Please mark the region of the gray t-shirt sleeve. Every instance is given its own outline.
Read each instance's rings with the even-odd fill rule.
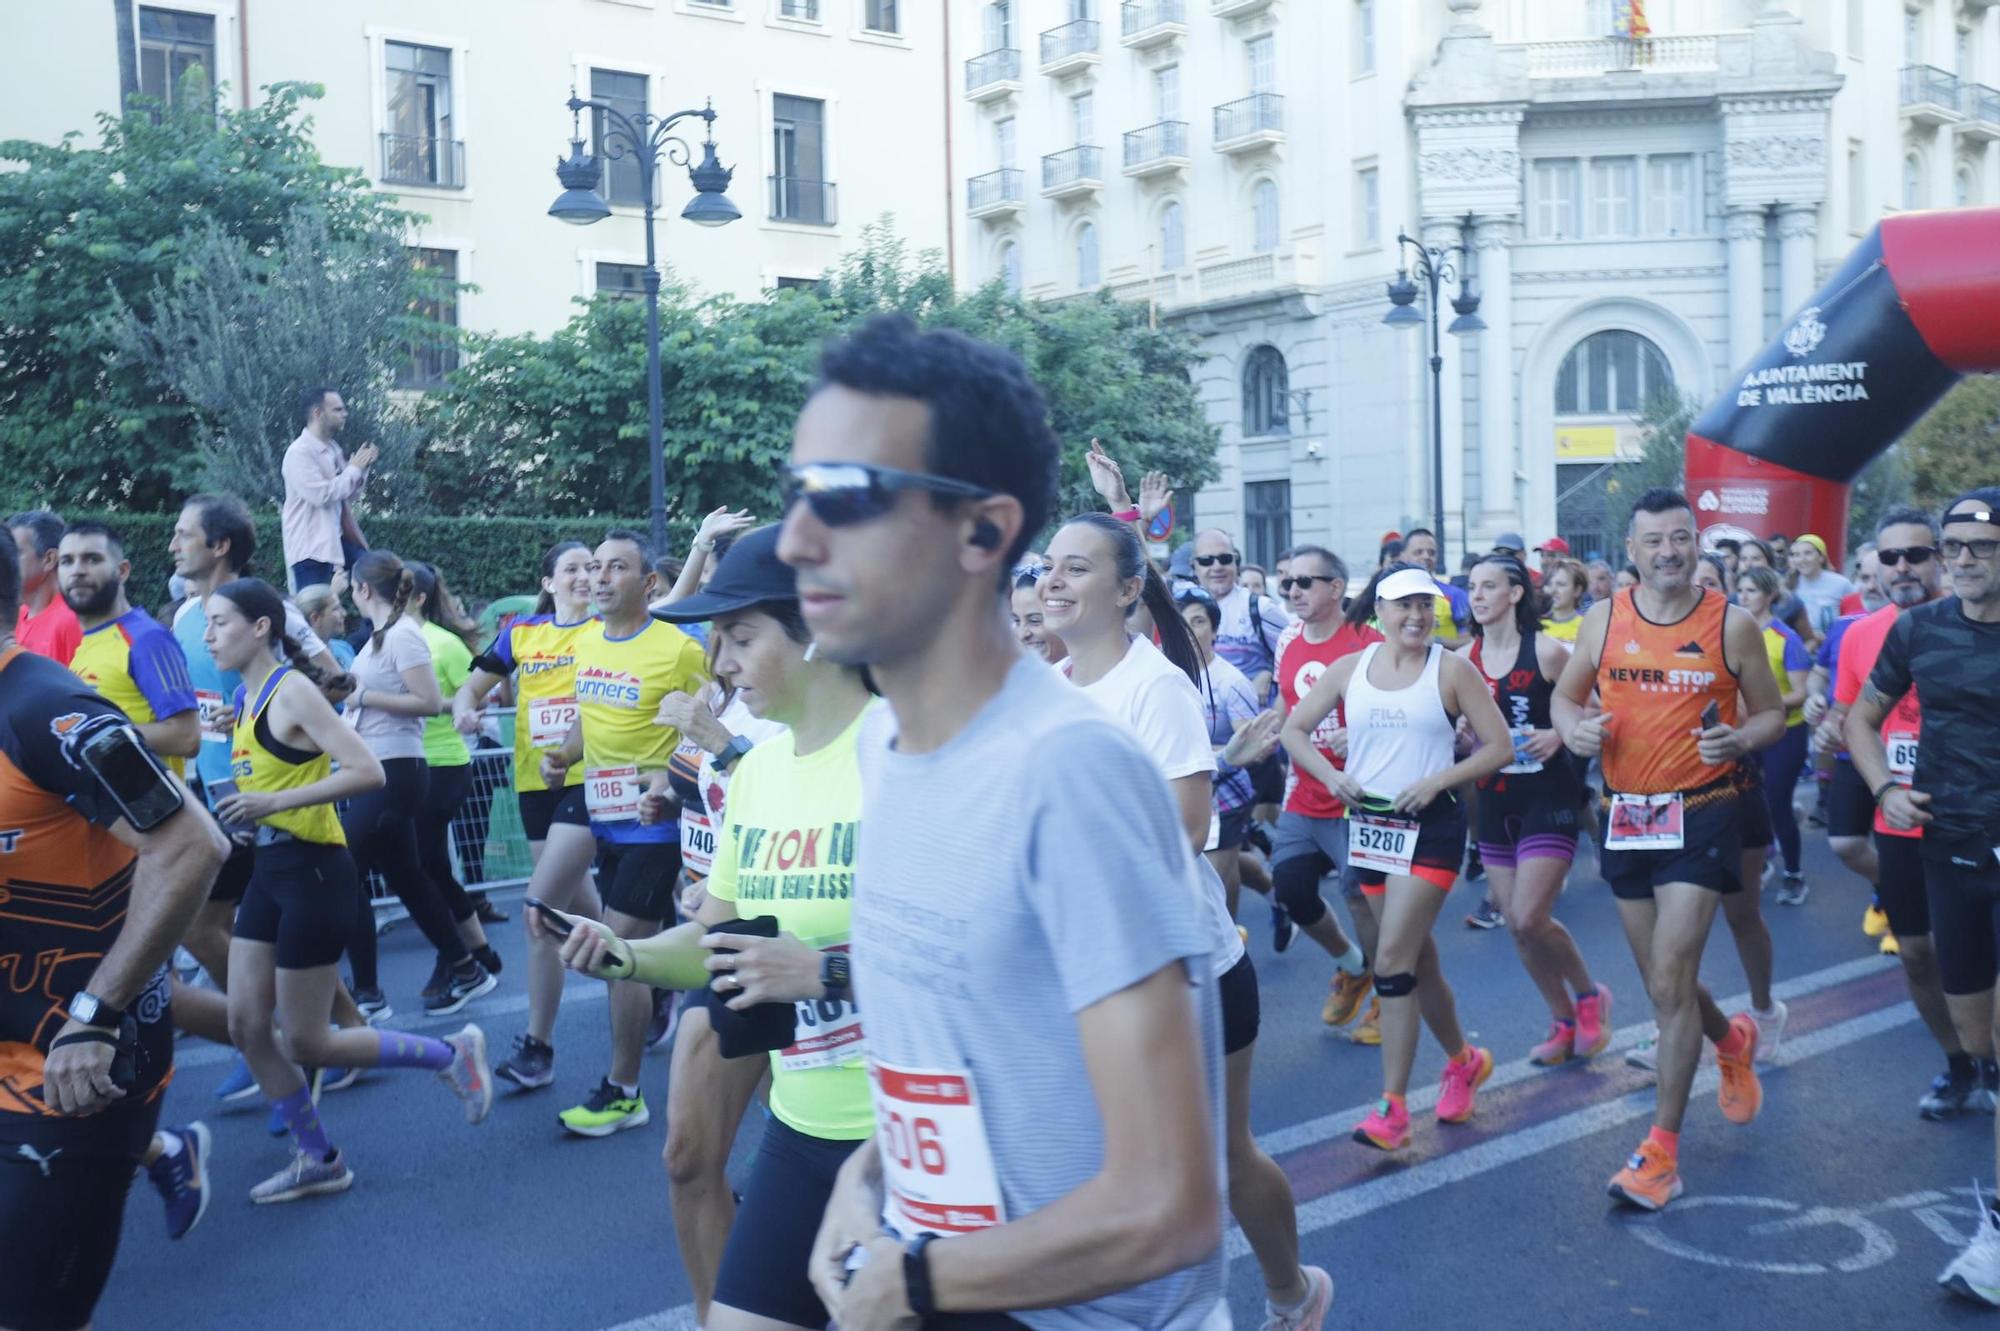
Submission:
[[[1108,723],[1072,725],[1048,739],[1037,758],[1038,776],[1028,820],[1024,894],[1047,936],[1069,1012],[1076,1013],[1176,962],[1199,957],[1204,964],[1189,967],[1193,978],[1205,975],[1209,943],[1191,881],[1186,838],[1163,778],[1141,751]]]

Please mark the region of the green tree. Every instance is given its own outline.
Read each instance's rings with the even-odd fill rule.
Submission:
[[[1937,510],[1967,489],[1994,483],[2000,457],[2000,375],[1975,375],[1960,381],[1905,434],[1897,448],[1908,470],[1911,501]]]
[[[312,144],[304,103],[321,95],[313,84],[273,84],[259,104],[242,111],[193,95],[168,112],[134,100],[124,115],[99,117],[100,146],[82,147],[75,132],[56,145],[14,140],[0,144],[0,274],[0,442],[12,483],[32,494],[74,506],[156,509],[169,507],[187,487],[187,462],[210,427],[188,401],[144,365],[118,354],[103,314],[120,300],[141,320],[151,319],[153,292],[171,287],[190,263],[190,248],[213,229],[234,237],[255,254],[270,253],[290,218],[301,211],[318,214],[335,240],[400,233],[408,218],[368,188],[360,173],[325,165]]]

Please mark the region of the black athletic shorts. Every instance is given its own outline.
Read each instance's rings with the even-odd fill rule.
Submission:
[[[1930,934],[1931,920],[1921,848],[1922,838],[1889,835],[1877,830],[1874,835],[1879,867],[1876,897],[1888,918],[1891,935],[1899,937],[1915,937]]]
[[[681,866],[681,854],[678,842],[613,842],[598,839],[597,882],[604,907],[639,919],[665,922],[675,920],[675,890]]]
[[[1246,805],[1236,810],[1220,813],[1218,819],[1219,834],[1215,850],[1222,851],[1240,849],[1245,845],[1253,814],[1253,806]]]
[[[1929,832],[1919,841],[1941,986],[1946,995],[1967,996],[1993,990],[2000,973],[2000,867],[1989,845],[1937,845]]]
[[[1830,838],[1867,837],[1872,829],[1876,806],[1866,785],[1850,759],[1840,758],[1835,761],[1827,798],[1827,833]]]
[[[254,862],[254,853],[251,847],[232,843],[230,852],[211,887],[208,899],[214,902],[238,903],[245,894],[251,879]]]
[[[861,1141],[823,1139],[803,1134],[773,1116],[768,1119],[724,1250],[713,1299],[732,1308],[801,1327],[824,1328],[830,1318],[807,1277],[810,1253],[840,1167]]]
[[[588,816],[581,785],[556,790],[517,791],[517,802],[526,839],[532,842],[546,841],[550,827],[558,823],[588,827]]]
[[[0,1112],[0,1325],[15,1331],[71,1331],[88,1323],[111,1271],[119,1247],[127,1195],[160,1117],[161,1097],[156,1094],[85,1119],[53,1121]]]
[[[1225,1057],[1252,1046],[1258,1038],[1260,1026],[1260,997],[1256,974],[1251,958],[1247,952],[1218,980],[1222,1019]]]
[[[1468,829],[1464,806],[1448,792],[1439,796],[1416,817],[1419,825],[1410,874],[1448,892],[1452,889],[1463,866]],[[1363,895],[1378,896],[1386,891],[1387,874],[1349,865],[1345,872],[1356,881]]]
[[[1674,850],[1615,850],[1608,846],[1610,799],[1605,797],[1599,815],[1601,873],[1618,899],[1651,900],[1656,886],[1677,882],[1690,883],[1725,895],[1741,890],[1744,810],[1753,803],[1762,808],[1762,789],[1724,780],[1684,796],[1683,846]]]
[[[308,969],[336,964],[347,946],[360,910],[363,888],[352,857],[345,846],[292,840],[258,846],[250,884],[237,911],[233,936],[276,946],[275,965],[281,969]]]
[[[1576,780],[1540,780],[1542,773],[1511,776],[1505,788],[1479,789],[1475,805],[1476,838],[1482,859],[1489,866],[1510,867],[1523,858],[1547,857],[1572,859],[1581,827],[1581,786]]]

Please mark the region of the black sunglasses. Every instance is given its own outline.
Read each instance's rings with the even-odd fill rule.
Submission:
[[[1937,548],[1929,546],[1915,546],[1904,548],[1881,549],[1877,551],[1879,562],[1885,569],[1906,561],[1915,568],[1929,562],[1937,553]]]
[[[811,463],[787,466],[782,502],[785,513],[803,498],[817,520],[829,527],[849,526],[881,517],[893,507],[899,491],[919,490],[971,499],[991,498],[996,492],[965,481],[861,463]]]
[[[1976,559],[1985,560],[1993,558],[1996,552],[2000,552],[2000,540],[1988,539],[1963,540],[1947,537],[1940,542],[1939,550],[1947,560],[1955,560],[1964,552],[1969,551]]]
[[[1296,588],[1309,590],[1313,584],[1323,582],[1329,584],[1342,580],[1332,575],[1293,575],[1280,580],[1279,585],[1282,591],[1289,593]]]
[[[1237,556],[1233,553],[1224,553],[1208,556],[1195,556],[1192,561],[1199,566],[1206,567],[1217,565],[1230,566],[1236,564]]]

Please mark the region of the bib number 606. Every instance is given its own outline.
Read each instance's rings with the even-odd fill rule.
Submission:
[[[882,1109],[878,1115],[885,1148],[896,1163],[905,1169],[914,1168],[932,1176],[943,1176],[947,1171],[947,1161],[939,1125],[935,1120],[925,1117],[915,1117],[906,1121],[902,1115],[892,1110]]]

